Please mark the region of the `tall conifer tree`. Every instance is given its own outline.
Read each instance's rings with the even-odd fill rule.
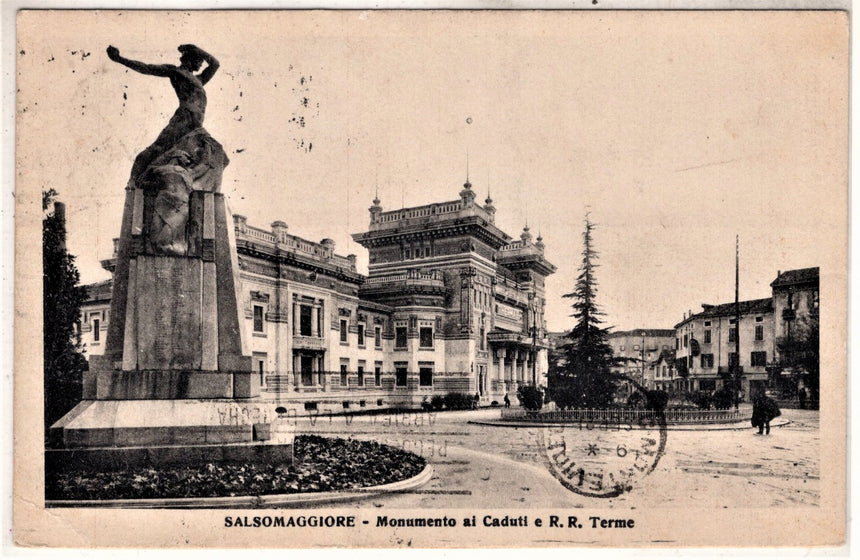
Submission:
[[[602,313],[596,303],[597,287],[595,272],[599,255],[593,245],[593,231],[595,227],[587,213],[583,235],[582,262],[574,289],[562,297],[573,299],[573,317],[577,320],[574,328],[565,335],[565,342],[557,351],[551,362],[549,381],[550,398],[563,408],[604,408],[612,403],[616,387],[610,369],[615,363],[612,349],[608,342],[609,329],[602,327]]]
[[[43,192],[43,281],[43,347],[44,369],[44,417],[46,429],[82,400],[82,372],[87,369],[87,363],[82,353],[81,337],[78,325],[81,307],[87,296],[85,287],[79,286],[79,273],[74,263],[75,257],[67,253],[66,246],[65,216],[61,206],[55,203],[57,192],[52,189]]]

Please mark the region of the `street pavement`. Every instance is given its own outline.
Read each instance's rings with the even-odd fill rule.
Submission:
[[[401,447],[424,456],[435,470],[429,484],[415,490],[371,498],[372,506],[395,508],[553,508],[557,507],[690,508],[720,508],[818,506],[820,498],[819,424],[817,411],[783,410],[784,426],[772,427],[770,435],[758,435],[753,427],[730,430],[667,430],[662,453],[645,452],[625,491],[614,497],[592,497],[569,489],[556,478],[561,468],[552,469],[553,445],[558,446],[558,428],[494,426],[469,422],[498,420],[498,408],[473,411],[386,414],[369,416],[324,416],[295,419],[296,432],[374,440]],[[594,466],[607,469],[624,459],[632,467],[636,442],[660,439],[655,431],[571,430],[564,432],[566,453]],[[368,502],[352,503],[353,507],[366,509]]]

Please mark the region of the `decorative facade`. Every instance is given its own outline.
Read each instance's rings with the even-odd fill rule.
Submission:
[[[475,203],[475,193],[467,181],[458,200],[384,212],[377,198],[372,203],[368,230],[352,237],[369,251],[369,275],[357,273],[355,255],[340,256],[329,238],[317,243],[289,234],[287,224],[276,220],[268,231],[248,224],[245,216],[234,216],[242,311],[253,364],[262,388],[261,396],[311,410],[386,407],[417,407],[433,395],[457,392],[477,395],[481,404],[501,403],[507,392],[513,399],[520,384],[546,385],[547,345],[545,318],[545,278],[556,270],[545,258],[541,236],[534,241],[527,226],[517,241],[495,226],[495,209],[489,196],[483,206]],[[101,311],[98,300],[85,305],[84,320]],[[98,346],[89,345],[88,355],[98,354]],[[111,271],[112,259],[102,264]]]

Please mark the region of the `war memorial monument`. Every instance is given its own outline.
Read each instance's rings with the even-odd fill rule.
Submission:
[[[136,157],[126,189],[105,352],[102,356],[91,356],[90,371],[85,375],[82,402],[51,428],[51,439],[65,447],[209,444],[248,441],[268,432],[266,411],[242,409],[241,400],[259,395],[259,382],[251,373],[251,361],[243,336],[237,303],[237,266],[232,220],[220,189],[222,174],[229,161],[221,145],[202,127],[207,99],[204,87],[219,68],[217,59],[193,45],[181,45],[180,66],[147,64],[122,57],[116,47],[107,48],[110,59],[142,74],[170,79],[180,105],[155,142]]]

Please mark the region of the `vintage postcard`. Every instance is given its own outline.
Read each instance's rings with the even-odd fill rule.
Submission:
[[[32,547],[658,547],[835,547],[846,543],[846,492],[849,20],[847,11],[54,11],[22,10],[16,26],[15,541]]]

